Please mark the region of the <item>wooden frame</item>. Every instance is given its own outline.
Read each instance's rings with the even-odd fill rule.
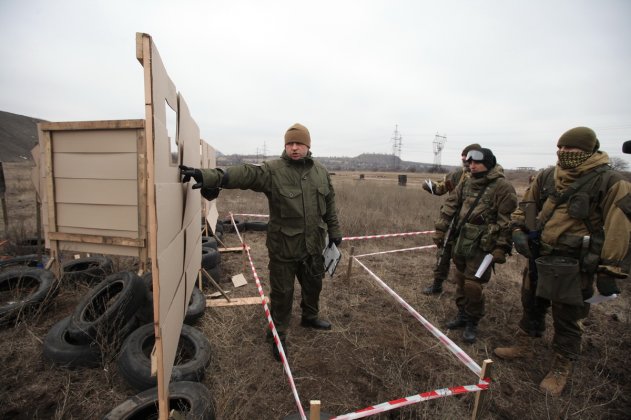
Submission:
[[[147,269],[147,230],[146,225],[147,187],[145,182],[141,182],[146,172],[146,161],[144,157],[145,141],[145,120],[109,120],[107,121],[57,122],[38,123],[39,143],[42,182],[39,192],[44,208],[44,221],[47,247],[50,248],[53,263],[52,270],[59,276],[61,275],[60,260],[60,251],[69,251],[138,256],[141,270]],[[63,211],[81,207],[94,211],[103,205],[97,202],[81,201],[76,198],[79,192],[73,190],[71,202],[66,204],[60,204],[59,185],[67,181],[72,181],[72,185],[79,184],[90,190],[114,181],[98,175],[92,179],[88,173],[84,178],[79,172],[68,174],[68,169],[62,169],[65,173],[61,175],[62,168],[69,166],[57,161],[60,154],[79,162],[85,155],[85,144],[98,144],[105,138],[115,133],[119,136],[121,144],[130,143],[126,148],[134,151],[125,155],[135,155],[132,165],[124,165],[126,170],[134,173],[134,180],[127,180],[137,185],[125,207],[128,212],[133,211],[136,217],[129,230],[120,230],[115,226],[110,225],[111,221],[101,220],[101,226],[94,229],[86,229],[78,224],[74,226],[63,220]],[[88,154],[97,159],[99,152]],[[64,150],[57,155],[57,148]],[[107,146],[114,151],[115,147]]]

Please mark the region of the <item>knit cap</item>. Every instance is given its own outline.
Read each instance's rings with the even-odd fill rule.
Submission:
[[[562,134],[557,143],[557,147],[565,146],[578,148],[588,153],[592,153],[598,150],[600,145],[595,133],[593,130],[587,127],[575,127]]]
[[[310,148],[311,144],[310,133],[306,127],[298,123],[296,123],[289,128],[285,134],[285,144],[291,143],[295,142],[303,144]]]

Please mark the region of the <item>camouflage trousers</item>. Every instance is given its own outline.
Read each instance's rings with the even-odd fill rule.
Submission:
[[[551,307],[554,331],[552,343],[554,351],[574,361],[581,352],[581,344],[583,331],[582,322],[589,314],[590,304],[586,303],[579,305],[570,305],[553,301],[536,296],[536,286],[528,267],[525,268],[522,283],[521,298],[523,311],[519,326],[522,330],[533,336],[541,336],[545,328],[545,318],[547,309]],[[587,299],[593,295],[593,274],[580,273],[583,299]]]
[[[464,311],[472,320],[477,321],[485,315],[485,298],[483,290],[483,285],[489,281],[491,276],[491,268],[489,267],[480,278],[474,277],[486,254],[480,250],[476,252],[473,256],[465,258],[460,256],[454,256],[453,259],[456,269],[456,285],[455,302],[459,310]]]
[[[270,259],[269,266],[271,291],[270,292],[270,305],[271,315],[279,335],[286,336],[290,324],[294,295],[294,286],[296,277],[301,287],[301,303],[302,317],[308,319],[317,318],[319,313],[319,299],[322,288],[322,282],[324,275],[324,261],[322,255],[312,255],[302,260],[286,262]]]

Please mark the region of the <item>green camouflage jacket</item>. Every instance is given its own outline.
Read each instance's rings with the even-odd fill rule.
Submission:
[[[213,169],[202,170],[204,177],[204,188],[212,188],[221,184],[222,188],[235,189],[247,189],[264,193],[268,199],[269,209],[269,220],[267,238],[267,245],[270,258],[282,261],[294,261],[303,259],[308,255],[321,254],[326,244],[325,239],[328,232],[329,238],[342,238],[338,220],[335,202],[335,194],[328,171],[323,165],[312,159],[310,151],[304,159],[292,161],[283,150],[282,158],[264,162],[260,165],[246,164],[229,167],[225,171],[226,180],[222,183],[221,176],[217,177],[217,171]],[[208,178],[214,180],[214,185],[205,183]]]

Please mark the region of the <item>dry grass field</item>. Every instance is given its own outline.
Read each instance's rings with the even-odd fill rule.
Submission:
[[[428,235],[410,237],[343,242],[343,259],[334,277],[325,279],[321,302],[321,315],[333,323],[332,331],[322,332],[300,328],[299,289],[297,285],[294,315],[288,339],[288,359],[302,404],[307,409],[309,400],[321,400],[323,412],[339,415],[398,398],[442,388],[476,383],[477,378],[356,263],[349,279],[346,275],[351,246],[355,255],[432,244]],[[629,283],[620,284],[625,292],[616,301],[594,306],[585,324],[584,348],[569,385],[560,398],[552,398],[538,392],[538,384],[548,371],[552,330],[551,319],[545,337],[536,343],[532,359],[510,362],[494,359],[492,351],[495,346],[510,344],[521,312],[519,300],[520,272],[526,261],[516,254],[497,269],[487,288],[487,316],[481,321],[479,339],[474,345],[466,345],[456,331],[447,334],[480,365],[484,359],[493,359],[493,379],[482,419],[626,419],[631,411],[631,368],[625,359],[631,347]],[[98,418],[134,393],[117,371],[115,356],[106,359],[100,368],[67,370],[47,363],[42,356],[42,340],[53,323],[69,315],[86,289],[62,282],[60,293],[45,310],[0,330],[0,418],[33,419],[75,419]],[[197,325],[210,340],[213,355],[203,383],[210,389],[217,419],[280,419],[298,411],[281,364],[273,360],[270,345],[265,342],[266,322],[261,304],[227,307],[208,307]],[[434,197],[421,190],[420,183],[430,175],[408,174],[407,187],[397,186],[397,174],[367,173],[361,182],[357,172],[335,174],[334,178],[340,222],[346,236],[431,230],[443,197]],[[444,293],[437,297],[427,297],[420,292],[431,280],[436,251],[428,249],[364,257],[360,260],[427,320],[444,331],[444,322],[455,314],[454,285],[446,282]],[[372,417],[377,419],[466,418],[471,415],[474,395],[466,394],[412,405]],[[241,252],[222,254],[222,285],[235,297],[258,296],[251,271]],[[221,217],[231,213],[268,213],[265,196],[245,190],[222,191],[218,203]],[[266,293],[269,286],[264,232],[245,232],[244,239],[251,247],[253,261]],[[525,189],[527,174],[509,175],[520,193]],[[228,279],[243,272],[249,284],[235,289]],[[239,245],[236,233],[224,235],[226,246]],[[33,234],[26,230],[8,238]],[[128,262],[118,261],[117,267],[123,270]]]

